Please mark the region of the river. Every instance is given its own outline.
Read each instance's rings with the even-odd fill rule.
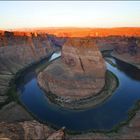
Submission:
[[[130,65],[113,58],[109,58],[116,66],[112,65],[107,62],[106,61],[107,69],[110,71],[114,73],[117,77],[119,81],[119,85],[110,98],[109,97],[106,101],[99,105],[94,108],[87,109],[83,110],[71,110],[55,105],[52,103],[50,103],[44,92],[41,90],[37,83],[37,75],[36,68],[33,68],[27,71],[22,78],[21,82],[17,83],[17,88],[19,92],[19,98],[22,104],[26,105],[25,106],[35,117],[43,122],[47,122],[55,126],[60,127],[64,126],[68,129],[72,131],[77,131],[100,130],[109,130],[111,129],[119,123],[128,119],[128,111],[133,108],[135,103],[140,99],[140,70]],[[51,61],[56,58],[60,56],[61,55],[58,51],[58,53],[53,54],[49,61]],[[43,66],[47,61],[42,64]]]

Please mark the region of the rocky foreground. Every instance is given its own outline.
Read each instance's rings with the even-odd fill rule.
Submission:
[[[84,39],[78,38],[74,38],[76,39],[68,39],[66,43],[63,45],[62,50],[62,58],[59,59],[55,61],[51,64],[43,71],[38,75],[38,82],[41,87],[47,92],[50,92],[54,94],[59,97],[60,97],[59,100],[66,102],[70,102],[78,100],[85,98],[91,97],[96,95],[101,91],[105,84],[105,76],[106,68],[105,63],[100,52],[96,46],[93,40]]]
[[[70,135],[65,132],[65,128],[63,128],[57,131],[48,126],[49,125],[42,124],[32,119],[33,120],[28,121],[24,121],[8,122],[6,121],[0,122],[0,139],[5,140],[19,140],[23,139],[27,140],[34,139],[39,140],[37,139],[52,140],[64,140],[62,139],[71,140],[103,140],[122,139],[126,139],[130,140],[135,139],[139,139],[140,137],[140,132],[139,134],[140,128],[140,111],[138,111],[133,119],[126,125],[117,131],[112,132],[108,133],[103,133],[93,132],[77,134]]]
[[[22,122],[8,123],[4,122],[0,123],[0,139],[7,140],[23,140],[21,139],[29,140],[33,139],[38,140],[63,140],[65,135],[64,134],[64,128],[61,129],[57,131],[55,131],[46,125],[44,125],[34,120],[32,121],[26,121]]]

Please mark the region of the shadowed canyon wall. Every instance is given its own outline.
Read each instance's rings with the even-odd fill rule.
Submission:
[[[2,33],[0,36],[0,103],[2,104],[8,98],[5,94],[9,86],[9,84],[10,80],[14,77],[17,72],[22,69],[29,65],[38,61],[39,61],[52,53],[55,49],[55,47],[52,47],[51,44],[53,42],[49,41],[49,40],[46,34],[42,35],[28,34],[14,34],[13,32],[9,32],[5,31],[3,35]]]
[[[138,68],[140,68],[140,37],[132,37],[116,36],[112,37],[114,36],[110,37],[106,37],[100,38],[96,38],[96,43],[98,47],[101,51],[106,50],[111,50],[113,51],[111,55],[123,61],[131,64],[137,67]]]

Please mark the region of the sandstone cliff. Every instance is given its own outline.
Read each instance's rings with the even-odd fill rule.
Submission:
[[[47,92],[51,92],[67,102],[72,102],[70,101],[78,100],[84,98],[88,98],[88,97],[97,95],[104,86],[105,82],[105,75],[106,69],[104,61],[101,54],[98,49],[95,45],[94,41],[86,39],[76,38],[71,38],[73,39],[68,39],[67,42],[63,45],[62,52],[62,58],[57,60],[48,66],[44,71],[40,73],[38,77],[38,81],[41,87],[43,87],[46,91]]]
[[[51,129],[46,125],[41,124],[37,121],[33,121],[33,118],[23,107],[12,100],[10,98],[11,95],[7,94],[7,92],[11,85],[10,84],[11,79],[14,78],[17,72],[32,64],[37,62],[44,58],[48,57],[49,56],[56,50],[55,46],[58,42],[54,43],[55,39],[55,38],[50,37],[46,34],[25,33],[17,32],[9,32],[5,31],[5,32],[0,33],[0,109],[0,139],[27,139],[25,140],[32,139],[46,139],[50,138],[57,139],[63,139],[64,137],[64,133],[63,129],[58,131],[58,132],[52,129]],[[11,88],[9,94],[13,94]]]
[[[116,44],[115,48],[112,54],[115,57],[123,61],[131,64],[139,68],[140,70],[140,38],[131,37],[129,38],[125,38],[124,40],[124,38],[120,41],[117,43]]]
[[[51,46],[49,41],[47,35],[43,34],[39,35],[39,34],[36,36],[32,34],[24,35],[14,35],[14,33],[5,31],[3,35],[2,33],[0,36],[0,105],[4,103],[8,98],[6,94],[5,93],[7,92],[9,85],[10,80],[13,78],[18,71],[26,67],[31,64],[36,62],[46,57],[51,54],[54,50],[54,47]]]

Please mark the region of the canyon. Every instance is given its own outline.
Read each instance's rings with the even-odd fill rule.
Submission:
[[[43,36],[33,37],[25,35],[27,36],[17,36],[15,35],[11,32],[5,32],[3,36],[2,34],[0,37],[1,42],[0,40],[0,104],[2,104],[8,100],[8,98],[6,94],[7,93],[9,88],[10,80],[13,79],[17,72],[31,64],[35,63],[35,62],[39,61],[49,55],[53,53],[54,49],[54,48],[50,46],[50,42],[47,40],[47,36]]]
[[[49,136],[50,136],[55,139],[56,137],[62,139],[64,134],[63,131],[59,131],[58,134],[53,131],[48,132],[48,127],[38,123],[34,121],[33,117],[25,110],[23,106],[19,105],[17,100],[18,96],[15,92],[15,78],[21,71],[45,58],[50,57],[55,50],[57,50],[57,47],[55,47],[55,43],[53,43],[53,37],[51,41],[51,36],[50,38],[46,35],[40,35],[36,36],[35,34],[29,33],[15,33],[7,31],[3,32],[1,32],[0,37],[0,109],[1,107],[0,114],[0,139],[20,139],[22,136],[22,139],[43,139],[48,138],[49,140]],[[22,123],[17,123],[20,122]],[[33,132],[34,129],[34,134]],[[51,134],[54,133],[53,135]],[[55,135],[57,136],[52,136]]]
[[[140,28],[127,28],[105,29],[68,29],[38,29],[29,31],[0,31],[0,108],[1,106],[0,115],[0,138],[18,139],[22,136],[26,139],[32,138],[47,139],[53,139],[51,135],[54,134],[54,137],[60,136],[60,139],[64,139],[64,130],[62,129],[58,130],[58,132],[50,127],[37,121],[35,121],[31,114],[26,111],[23,106],[21,106],[17,100],[17,95],[13,92],[14,77],[28,67],[38,62],[51,56],[55,52],[62,49],[62,57],[54,61],[38,75],[38,81],[41,81],[40,85],[46,92],[50,91],[60,97],[60,99],[67,98],[67,102],[87,97],[98,95],[99,91],[104,87],[105,83],[105,76],[106,68],[105,63],[100,51],[108,50],[112,50],[111,56],[131,64],[140,69]],[[135,123],[139,121],[139,112],[135,115],[137,115],[128,126],[122,129],[119,133],[114,136],[117,138],[128,138],[126,134],[128,132],[134,131],[137,127],[135,134],[129,133],[131,138],[139,136],[138,132],[139,128],[139,124]],[[99,138],[110,139],[110,137],[103,134],[95,133],[90,133],[87,135],[67,136],[68,139],[81,138],[89,138],[90,135],[92,139],[93,138]],[[79,86],[81,88],[79,93],[78,89]]]

